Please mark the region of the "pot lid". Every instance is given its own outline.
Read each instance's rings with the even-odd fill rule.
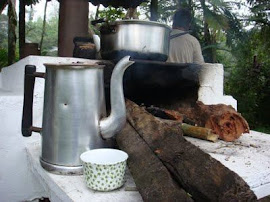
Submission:
[[[159,26],[164,27],[171,30],[170,26],[166,25],[166,24],[154,21],[140,20],[133,19],[131,20],[120,20],[113,22],[109,23],[109,25],[113,25],[128,24],[139,24],[146,25],[155,26]],[[106,24],[104,24],[104,27],[106,27]]]

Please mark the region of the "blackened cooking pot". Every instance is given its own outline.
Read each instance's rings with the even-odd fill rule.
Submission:
[[[124,55],[130,55],[134,59],[152,60],[159,61],[166,61],[168,57],[169,49],[169,40],[171,29],[170,27],[164,24],[156,22],[149,21],[135,20],[122,20],[120,21],[116,21],[112,23],[104,23],[101,27],[100,31],[101,35],[101,55],[103,59],[113,60],[117,60],[121,59]]]

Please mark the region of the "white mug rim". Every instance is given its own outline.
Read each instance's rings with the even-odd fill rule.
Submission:
[[[104,148],[99,148],[101,149],[97,149],[89,150],[87,151],[82,153],[80,156],[81,161],[85,163],[89,163],[99,165],[112,165],[120,163],[125,161],[128,159],[128,155],[127,153],[123,151],[118,149]],[[113,154],[116,155],[118,156],[113,156]],[[115,159],[112,158],[114,157]]]

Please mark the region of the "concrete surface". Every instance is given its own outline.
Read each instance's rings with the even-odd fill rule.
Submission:
[[[251,131],[250,134],[243,134],[239,139],[234,142],[225,142],[221,140],[215,143],[188,137],[186,139],[206,152],[214,158],[243,178],[254,192],[256,196],[260,199],[266,196],[270,195],[270,150],[270,135]],[[26,151],[28,160],[28,164],[32,172],[36,178],[45,188],[46,194],[52,202],[65,201],[90,201],[95,201],[136,202],[142,201],[140,194],[136,191],[126,191],[129,190],[133,190],[136,186],[130,174],[126,173],[126,182],[123,188],[110,192],[96,192],[86,187],[83,180],[83,176],[62,176],[49,173],[42,168],[39,163],[40,149],[40,143],[41,139],[39,134],[35,134],[32,138],[27,140],[26,147]]]
[[[250,134],[244,134],[238,139],[234,142],[225,142],[220,140],[216,143],[209,142],[189,137],[186,137],[186,139],[203,150],[214,158],[220,161],[224,165],[244,179],[259,199],[264,197],[270,195],[270,135],[254,131],[250,131]]]
[[[41,139],[39,134],[34,134],[32,138],[27,140],[29,141],[26,144],[26,150],[28,161],[27,161],[31,171],[34,175],[45,188],[46,194],[49,198],[51,202],[59,202],[61,201],[66,202],[73,201],[77,202],[78,201],[82,202],[86,201],[101,202],[105,201],[116,202],[141,202],[142,200],[141,196],[138,191],[133,191],[136,187],[136,186],[129,172],[126,173],[125,178],[126,182],[125,182],[124,186],[119,189],[112,191],[108,192],[104,192],[94,191],[86,187],[84,180],[82,175],[74,176],[70,176],[58,175],[50,173],[44,170],[41,166],[39,162],[39,158],[41,149],[40,147]],[[131,189],[132,191],[127,191]]]

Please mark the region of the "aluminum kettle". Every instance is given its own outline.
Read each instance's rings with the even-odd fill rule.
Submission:
[[[44,64],[46,68],[46,73],[42,73],[36,72],[36,67],[31,65],[26,65],[25,72],[24,100],[22,126],[22,135],[27,137],[32,135],[32,131],[41,132],[42,138],[42,148],[40,160],[42,167],[51,172],[59,174],[82,174],[82,165],[79,157],[84,151],[98,148],[111,147],[111,138],[124,126],[126,119],[126,111],[123,92],[123,76],[125,69],[135,62],[129,60],[130,56],[126,56],[117,63],[113,71],[111,78],[111,111],[110,115],[106,118],[106,112],[104,91],[103,70],[103,65],[92,65],[79,63],[69,64]],[[35,77],[40,77],[45,78],[44,102],[43,111],[42,129],[32,126],[32,108]]]

